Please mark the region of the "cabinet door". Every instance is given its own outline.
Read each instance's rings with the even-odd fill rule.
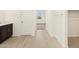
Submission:
[[[8,37],[10,37],[13,33],[13,26],[14,25],[11,24],[7,25],[7,27]]]
[[[7,26],[2,26],[1,29],[1,40],[3,40],[7,38],[8,37]]]

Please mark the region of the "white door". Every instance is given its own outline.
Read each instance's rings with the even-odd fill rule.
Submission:
[[[36,23],[36,14],[34,10],[22,10],[21,13],[21,17],[22,21],[21,19],[22,27],[22,34],[25,35],[34,35],[35,31],[35,26],[36,28],[35,24],[36,25],[35,21]]]

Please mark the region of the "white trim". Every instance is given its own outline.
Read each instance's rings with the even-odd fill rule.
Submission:
[[[70,35],[67,37],[79,37],[79,35]]]

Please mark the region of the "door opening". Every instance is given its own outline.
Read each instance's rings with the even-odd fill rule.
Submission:
[[[37,26],[37,30],[45,30],[46,23],[45,22],[45,10],[37,10],[37,17],[36,15],[37,20],[36,24]]]

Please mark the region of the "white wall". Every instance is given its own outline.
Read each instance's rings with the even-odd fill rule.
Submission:
[[[75,11],[68,11],[68,16],[69,14],[68,19],[68,23],[69,25],[68,24],[69,33],[69,37],[77,37],[78,36],[79,38],[79,11],[75,10],[77,11],[73,10]]]
[[[8,23],[13,23],[13,36],[20,36],[21,34],[21,26],[22,28],[21,23],[21,17],[20,16],[21,14],[19,10],[5,10],[5,22]]]
[[[53,34],[54,29],[53,26],[54,26],[53,22],[54,18],[53,20],[53,16],[52,12],[54,11],[48,10],[46,12],[46,29],[50,35],[50,36],[54,36],[54,32]]]
[[[23,11],[17,10],[6,10],[5,13],[5,22],[8,23],[13,23],[13,36],[27,35],[33,35],[34,36],[35,35],[36,27],[36,11],[28,10]],[[23,23],[22,24],[22,22],[23,22]]]
[[[4,10],[0,10],[0,23],[4,23],[5,19],[5,17]]]
[[[47,23],[46,28],[50,35],[55,37],[61,44],[63,47],[67,47],[67,28],[66,21],[67,23],[66,16],[67,18],[66,13],[66,11],[62,10],[54,10],[52,11],[47,11],[47,14],[49,14],[49,18],[48,16],[46,22],[46,25]]]
[[[58,10],[53,12],[54,16],[54,34],[55,36],[58,40],[63,46],[67,46],[67,14],[65,10]]]

